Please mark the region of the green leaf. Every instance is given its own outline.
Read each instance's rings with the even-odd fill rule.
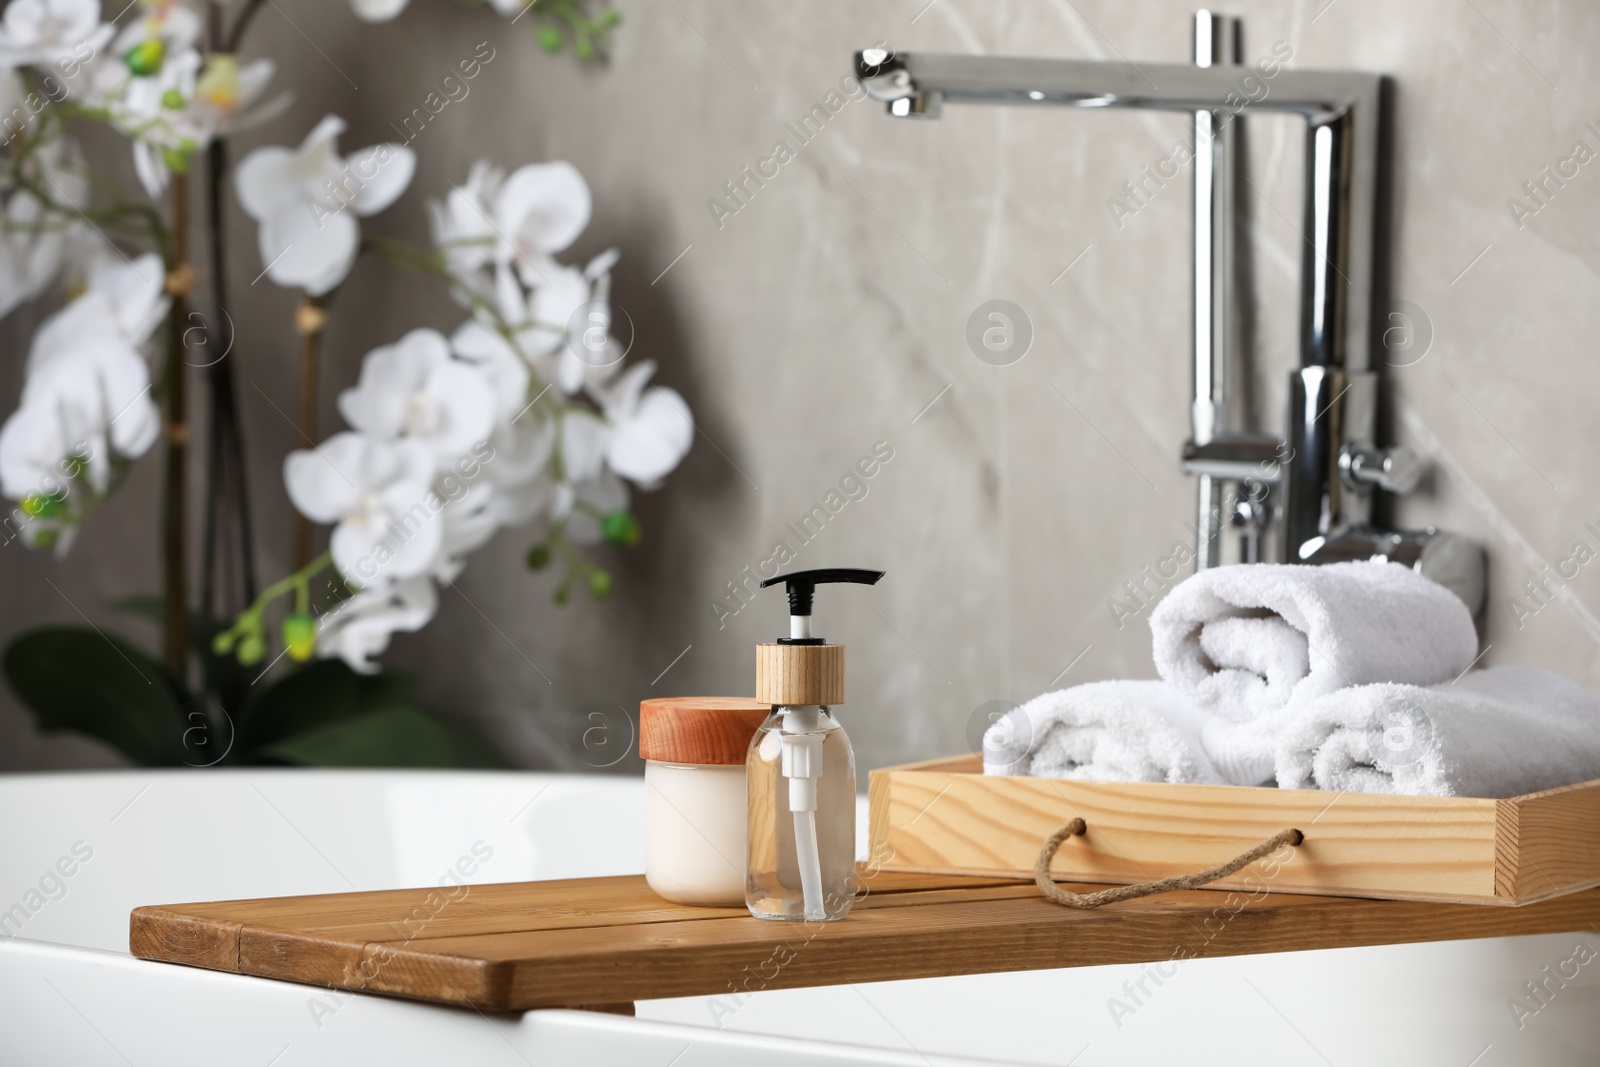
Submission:
[[[75,627],[47,627],[26,632],[9,643],[4,656],[4,674],[14,693],[33,713],[41,732],[77,731],[100,739],[141,766],[167,766],[183,764],[182,738],[188,724],[188,699],[164,666],[133,645],[99,630]]]
[[[415,706],[399,705],[357,716],[339,719],[280,740],[262,750],[261,755],[288,763],[319,766],[452,768],[466,766],[504,766],[482,737],[465,724],[437,717]]]
[[[217,638],[228,631],[230,625],[210,617],[208,613],[191,609],[188,619],[188,634],[190,650],[201,666],[205,691],[213,696],[230,715],[239,709],[250,690],[250,683],[261,673],[259,668],[240,663],[233,653],[237,640],[226,642],[228,647],[219,650],[216,646]],[[164,601],[161,596],[152,594],[134,594],[112,599],[105,604],[110,610],[144,619],[159,625],[165,622]]]
[[[400,672],[356,673],[339,660],[321,660],[289,673],[249,701],[239,718],[239,745],[246,763],[274,762],[324,766],[445,767],[503,767],[507,765],[488,740],[468,723],[432,713],[415,702],[413,678]]]
[[[366,676],[353,671],[340,660],[321,660],[289,672],[270,684],[262,684],[246,701],[237,719],[240,749],[247,759],[254,752],[268,747],[283,739],[374,712],[412,704],[413,682],[408,676],[390,671]]]

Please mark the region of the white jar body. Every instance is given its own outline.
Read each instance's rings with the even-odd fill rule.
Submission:
[[[748,799],[744,765],[696,765],[647,760],[645,764],[646,800],[646,879],[653,892],[675,903],[702,906],[738,906],[746,902],[745,860]]]

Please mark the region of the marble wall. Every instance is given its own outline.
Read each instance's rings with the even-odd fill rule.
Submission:
[[[1122,588],[1189,542],[1193,486],[1177,469],[1189,388],[1189,169],[1127,213],[1107,206],[1124,182],[1166,159],[1185,134],[1181,116],[950,108],[939,123],[893,122],[871,101],[849,100],[803,145],[787,127],[835,89],[857,47],[1185,62],[1192,7],[1169,0],[998,2],[617,3],[625,19],[603,69],[540,54],[527,25],[424,0],[394,23],[366,28],[329,0],[285,0],[254,28],[249,50],[278,57],[298,100],[288,114],[241,143],[293,143],[328,110],[348,118],[347,147],[381,141],[449,66],[487,39],[498,58],[414,143],[422,161],[410,193],[371,227],[424,240],[423,205],[485,155],[504,165],[563,157],[580,167],[594,188],[595,219],[574,257],[620,246],[614,299],[638,327],[636,346],[691,403],[700,429],[691,455],[660,491],[639,498],[645,544],[603,553],[618,578],[610,601],[551,605],[554,576],[523,569],[527,538],[505,531],[477,556],[429,629],[396,641],[390,660],[420,670],[433,703],[481,722],[519,765],[581,769],[612,759],[582,742],[596,712],[627,742],[625,710],[651,694],[740,693],[752,689],[752,644],[784,632],[784,599],[770,590],[747,605],[728,593],[785,542],[799,566],[879,565],[889,574],[874,590],[831,589],[818,598],[819,631],[850,646],[849,724],[863,768],[962,750],[989,703],[1099,678],[1152,676],[1146,615]],[[1491,554],[1491,594],[1481,623],[1487,663],[1525,663],[1565,671],[1600,693],[1600,482],[1593,470],[1600,378],[1593,366],[1600,302],[1600,162],[1562,162],[1600,149],[1600,7],[1575,3],[1317,1],[1240,4],[1248,60],[1287,47],[1294,67],[1387,71],[1397,82],[1392,292],[1415,306],[1416,343],[1387,373],[1393,435],[1435,461],[1424,488],[1394,509],[1403,525],[1439,524],[1480,538]],[[155,586],[154,461],[148,460],[65,560],[0,550],[6,633],[47,620],[113,622],[106,600]],[[290,519],[279,473],[294,395],[293,295],[258,284],[252,225],[235,210],[240,373],[264,576],[283,573]],[[1300,141],[1290,120],[1250,119],[1248,217],[1258,406],[1275,429],[1284,373],[1293,363]],[[364,263],[332,319],[323,424],[365,350],[420,324],[450,329],[460,313],[423,282]],[[37,737],[8,694],[0,711],[0,765],[17,768],[105,764],[111,758],[91,742]],[[992,298],[1020,305],[1034,330],[1027,357],[1003,367],[976,359],[965,338],[970,315]],[[876,448],[880,468],[809,542],[789,528]],[[795,157],[733,213],[708,203],[784,139]],[[27,317],[7,322],[3,393],[13,396]],[[1537,601],[1522,586],[1565,567]],[[1547,165],[1570,175],[1530,198]]]

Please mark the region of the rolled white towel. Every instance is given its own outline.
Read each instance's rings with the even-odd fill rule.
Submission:
[[[1178,584],[1158,605],[1151,615],[1154,660],[1161,677],[1186,692],[1199,708],[1233,722],[1252,721],[1345,687],[1388,681],[1423,686],[1449,681],[1468,668],[1477,654],[1477,637],[1467,607],[1447,589],[1397,563],[1364,561],[1321,566],[1274,564],[1225,566],[1203,571]]]
[[[1399,684],[1371,684],[1339,690],[1300,708],[1274,737],[1277,780],[1281,787],[1440,796],[1506,797],[1600,778],[1600,705],[1572,680],[1550,672],[1524,667],[1506,666],[1468,673],[1455,682],[1426,688]]]
[[[1159,681],[1101,681],[1043,694],[1010,711],[986,730],[984,741],[985,774],[1096,780],[1217,784],[1223,781],[1199,744],[1198,733],[1204,716],[1179,690]]]

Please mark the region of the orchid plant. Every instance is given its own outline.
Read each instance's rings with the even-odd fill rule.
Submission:
[[[0,315],[61,289],[70,297],[40,325],[31,342],[19,408],[0,426],[0,492],[16,503],[8,526],[29,546],[66,555],[78,531],[159,439],[165,450],[163,596],[129,605],[163,620],[163,660],[102,632],[59,627],[25,633],[5,653],[6,676],[45,729],[75,729],[101,736],[139,762],[454,762],[483,755],[482,741],[416,707],[400,681],[375,662],[395,633],[425,627],[470,554],[505,526],[530,530],[529,567],[565,566],[554,599],[566,604],[575,583],[599,598],[611,593],[612,577],[586,550],[601,541],[631,547],[641,536],[629,495],[657,487],[689,451],[695,423],[681,395],[652,381],[654,362],[627,363],[632,330],[613,331],[610,292],[616,249],[576,266],[559,260],[587,228],[594,204],[584,177],[568,162],[531,163],[508,171],[482,160],[428,208],[433,244],[423,249],[363,228],[409,189],[417,162],[409,146],[382,143],[341,155],[342,119],[328,114],[294,147],[258,147],[231,169],[226,138],[279,117],[290,100],[271,93],[272,61],[238,59],[239,40],[262,0],[244,0],[236,14],[205,0],[138,0],[133,19],[103,22],[98,0],[12,0],[0,16],[0,122],[9,136],[0,172]],[[203,158],[208,179],[207,226],[215,320],[231,321],[221,269],[227,187],[255,225],[264,277],[299,294],[302,447],[284,458],[284,488],[299,516],[290,572],[256,592],[231,365],[240,352],[193,364],[196,273],[190,264],[189,183]],[[421,323],[365,355],[357,381],[336,396],[345,429],[317,440],[320,344],[342,284],[365,256],[436,277],[463,311],[448,333]],[[187,377],[203,366],[211,403],[203,596],[195,607],[186,588]],[[541,48],[595,58],[618,20],[610,11],[591,19],[581,0],[488,0],[494,11],[517,20],[531,10]],[[93,173],[71,132],[96,122],[128,138],[142,198]],[[233,609],[220,608],[219,541],[230,531],[237,542]],[[407,0],[350,0],[357,17],[381,22],[399,15]],[[117,662],[162,680],[155,697],[132,686]],[[282,659],[320,661],[255,686]],[[154,372],[146,356],[164,322],[165,351]],[[331,527],[326,551],[313,557],[314,525]]]

